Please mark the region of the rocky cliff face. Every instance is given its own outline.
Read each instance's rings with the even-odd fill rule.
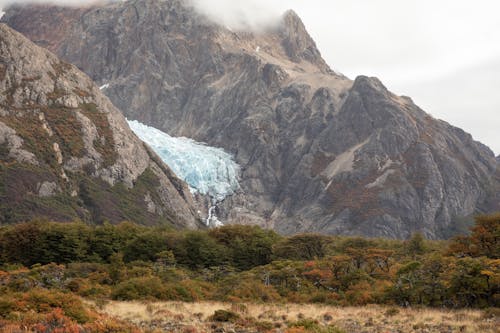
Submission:
[[[0,121],[0,223],[11,223],[41,217],[64,221],[78,219],[94,222],[129,220],[146,224],[164,223],[179,226],[194,227],[198,225],[192,206],[189,190],[130,130],[124,117],[100,91],[92,81],[75,67],[59,60],[56,56],[36,45],[4,24],[0,24]]]
[[[333,72],[324,61],[296,13],[287,12],[278,26],[264,33],[235,32],[209,21],[181,0],[135,0],[85,9],[56,9],[66,26],[62,33],[57,27],[61,19],[50,15],[55,9],[51,6],[36,11],[31,7],[9,8],[3,20],[42,45],[48,46],[65,60],[73,63],[101,84],[110,84],[104,93],[129,117],[159,128],[172,135],[188,136],[231,151],[242,168],[242,193],[226,200],[219,208],[225,222],[258,223],[287,234],[306,231],[405,238],[415,231],[421,231],[431,238],[446,237],[459,220],[474,213],[488,196],[488,189],[498,164],[492,152],[463,131],[428,115],[407,98],[391,94],[377,78],[359,77],[353,81]],[[43,20],[43,26],[34,28],[30,21]]]

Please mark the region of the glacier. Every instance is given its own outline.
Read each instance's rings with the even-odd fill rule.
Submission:
[[[233,159],[232,155],[219,148],[212,147],[185,137],[173,137],[153,127],[148,126],[136,120],[127,120],[130,127],[140,139],[147,143],[173,171],[179,178],[183,180],[189,185],[192,192],[210,196],[214,205],[223,200],[228,196],[234,194],[239,188],[239,184],[238,179],[240,171],[240,167]],[[207,224],[212,220],[217,224],[212,213],[213,208],[210,208]]]

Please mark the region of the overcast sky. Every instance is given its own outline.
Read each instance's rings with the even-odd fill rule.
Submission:
[[[418,105],[431,114],[471,133],[475,139],[481,141],[500,154],[500,0],[303,0],[193,0],[206,12],[228,25],[236,26],[244,21],[256,27],[267,24],[287,9],[292,8],[298,13],[316,42],[323,56],[332,68],[352,78],[360,74],[379,77],[389,89],[398,94],[411,96]]]
[[[353,78],[360,74],[379,77],[389,89],[398,94],[411,96],[418,105],[431,114],[471,133],[475,139],[486,144],[500,155],[500,0],[240,0],[188,0],[194,2],[198,8],[219,22],[236,28],[249,25],[255,28],[260,28],[276,21],[286,9],[293,9],[299,14],[327,62],[333,69]],[[79,3],[78,0],[57,0],[58,4]],[[0,5],[6,0],[0,0]]]

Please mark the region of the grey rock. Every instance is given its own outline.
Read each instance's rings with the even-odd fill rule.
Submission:
[[[405,238],[419,230],[430,238],[448,237],[463,220],[478,212],[490,212],[495,206],[500,187],[496,187],[498,161],[489,148],[473,140],[469,134],[427,114],[406,97],[397,96],[388,91],[378,79],[362,76],[353,81],[331,70],[322,58],[314,42],[295,13],[287,11],[278,27],[262,33],[234,32],[207,20],[185,2],[178,0],[133,0],[88,8],[10,7],[2,20],[80,68],[99,84],[110,84],[104,92],[127,116],[163,130],[172,135],[190,137],[231,151],[242,168],[242,192],[226,200],[219,208],[221,220],[236,223],[256,223],[284,233],[311,232]],[[118,178],[120,171],[110,173],[109,178]],[[33,28],[32,21],[43,21],[42,25]]]
[[[26,150],[22,149],[23,143],[23,139],[19,137],[13,129],[7,126],[7,125],[0,121],[0,146],[4,144],[8,152],[8,157],[12,158],[19,162],[23,163],[27,163],[37,165],[38,163],[34,154]]]
[[[87,76],[71,65],[60,61],[55,55],[33,43],[4,24],[0,24],[0,89],[5,92],[0,98],[2,110],[0,117],[0,157],[2,189],[6,189],[2,196],[3,204],[0,209],[0,223],[42,215],[58,220],[84,219],[90,222],[100,222],[107,220],[118,222],[129,219],[142,224],[167,223],[184,227],[197,228],[200,224],[188,187],[176,177],[130,129],[122,114]],[[47,198],[61,195],[71,199],[56,203],[39,203],[32,193],[36,193],[39,198]],[[147,192],[149,199],[147,203],[143,200]]]
[[[43,197],[50,197],[54,195],[58,192],[59,188],[56,182],[51,182],[45,181],[40,184],[39,185],[38,192],[38,196]]]

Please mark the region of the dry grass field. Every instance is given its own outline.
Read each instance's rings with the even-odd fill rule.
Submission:
[[[444,333],[455,332],[478,333],[500,333],[498,311],[461,310],[399,308],[378,306],[356,307],[336,307],[317,305],[279,304],[235,304],[212,302],[185,303],[181,302],[110,302],[100,307],[101,311],[118,318],[134,323],[146,332],[176,332],[187,333],[208,332],[227,333],[262,332],[284,332],[297,333],[301,332],[350,333],[408,333],[412,332],[427,333]],[[216,310],[226,310],[238,315],[238,318],[230,318],[228,322],[215,321],[212,316]]]

